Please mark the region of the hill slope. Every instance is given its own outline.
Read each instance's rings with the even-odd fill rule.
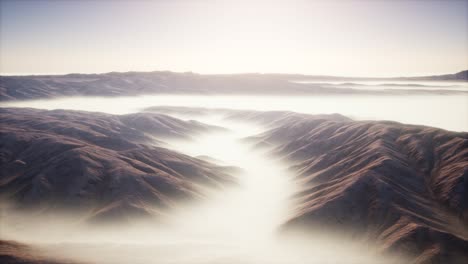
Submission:
[[[468,133],[456,133],[434,128],[401,124],[394,122],[378,121],[374,122],[342,120],[322,118],[315,119],[303,118],[276,127],[254,138],[259,143],[275,146],[273,153],[294,164],[292,168],[298,176],[297,180],[303,188],[296,196],[299,205],[294,216],[284,225],[283,230],[312,230],[324,228],[356,236],[367,237],[380,240],[385,251],[404,252],[413,256],[418,263],[462,263],[468,259],[468,175]]]
[[[10,201],[19,209],[29,209],[51,211],[64,210],[82,213],[88,219],[97,220],[114,218],[118,220],[136,216],[151,216],[158,215],[161,209],[170,207],[182,199],[192,199],[203,196],[203,188],[218,188],[235,180],[226,173],[225,168],[157,146],[154,137],[161,139],[170,136],[186,138],[190,134],[218,128],[209,126],[196,122],[187,122],[163,115],[146,113],[116,116],[106,114],[64,110],[48,111],[29,109],[0,109],[0,164],[1,168],[0,191],[2,201]]]

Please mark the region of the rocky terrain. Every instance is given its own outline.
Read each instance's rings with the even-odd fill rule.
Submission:
[[[193,121],[184,121],[160,114],[142,113],[117,116],[99,113],[58,110],[50,111],[30,109],[0,109],[0,164],[1,168],[0,187],[1,201],[13,203],[16,209],[33,209],[37,211],[69,211],[78,212],[87,220],[126,220],[132,217],[143,216],[158,216],[164,208],[169,208],[181,200],[203,198],[205,188],[219,188],[235,181],[228,173],[229,168],[223,167],[164,148],[163,138],[176,137],[187,141],[191,134],[221,128],[206,125]]]
[[[466,71],[451,75],[421,77],[411,78],[393,78],[387,79],[335,77],[329,76],[317,76],[286,74],[260,74],[204,75],[192,73],[179,73],[163,71],[165,72],[128,72],[122,73],[114,72],[102,74],[35,75],[27,76],[0,76],[0,101],[22,100],[74,96],[126,96],[156,94],[223,94],[227,95],[238,94],[268,95],[343,94],[418,94],[435,93],[439,94],[458,93],[463,93],[462,91],[440,90],[434,91],[422,90],[402,90],[378,91],[325,87],[319,84],[291,82],[295,80],[312,80],[316,79],[347,80],[452,80],[467,81]]]

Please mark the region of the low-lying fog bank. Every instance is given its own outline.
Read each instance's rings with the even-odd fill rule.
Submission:
[[[464,81],[430,81],[400,80],[398,81],[392,80],[323,80],[317,79],[319,80],[308,80],[292,81],[296,83],[311,84],[321,85],[322,87],[346,89],[372,90],[375,91],[385,91],[388,93],[394,92],[395,93],[404,91],[409,94],[417,92],[418,93],[435,93],[446,94],[447,91],[459,91],[468,92],[468,82]]]
[[[242,109],[269,111],[281,110],[312,114],[327,114],[338,113],[357,120],[390,120],[410,124],[426,125],[456,131],[468,131],[468,95],[446,95],[378,96],[364,95],[346,96],[340,95],[318,96],[229,96],[177,95],[158,95],[154,96],[126,97],[76,97],[26,101],[4,102],[0,103],[0,107],[31,107],[43,109],[67,109],[93,111],[115,114],[123,114],[134,113],[151,106],[173,106],[219,108]]]
[[[385,256],[377,252],[373,245],[360,244],[340,238],[332,238],[328,235],[324,236],[316,235],[314,239],[284,241],[278,242],[271,241],[267,244],[241,244],[227,242],[222,244],[214,244],[207,242],[201,243],[197,242],[155,243],[74,243],[36,244],[26,245],[15,242],[0,242],[0,258],[9,256],[6,263],[25,264],[78,264],[91,263],[124,264],[132,263],[139,264],[154,263],[171,264],[220,264],[275,263],[282,264],[286,263],[297,264],[309,263],[314,264],[330,263],[371,264],[396,264],[407,263],[406,258],[393,256]],[[13,243],[21,247],[17,248],[2,250],[2,243]]]

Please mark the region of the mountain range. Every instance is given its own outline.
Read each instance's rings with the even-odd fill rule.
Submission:
[[[180,73],[164,71],[159,72],[115,72],[100,74],[37,75],[25,76],[0,76],[0,101],[22,100],[74,96],[127,96],[157,94],[199,94],[214,95],[219,94],[230,95],[234,94],[241,95],[247,95],[251,94],[258,95],[282,95],[345,94],[402,94],[427,93],[427,90],[393,90],[389,91],[356,89],[352,87],[345,89],[325,86],[315,83],[299,83],[294,81],[307,80],[322,80],[356,81],[377,80],[381,81],[424,80],[439,81],[443,80],[458,81],[468,81],[468,71],[463,71],[455,74],[421,77],[375,78],[340,77],[326,76],[316,76],[292,74],[228,74],[206,75],[191,73]],[[460,91],[452,91],[448,88],[431,92],[443,93],[460,93]]]

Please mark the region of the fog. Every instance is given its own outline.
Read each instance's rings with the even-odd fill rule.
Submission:
[[[357,95],[301,96],[211,96],[199,95],[195,96],[189,95],[158,95],[134,97],[115,97],[111,98],[97,97],[79,97],[55,99],[11,102],[2,102],[0,106],[5,107],[29,107],[47,109],[71,109],[103,112],[115,114],[123,114],[135,112],[151,106],[180,106],[261,110],[287,110],[314,114],[339,113],[357,120],[391,120],[411,124],[427,125],[454,131],[468,131],[468,95],[461,94],[457,95],[406,95],[370,96]]]
[[[468,82],[464,81],[428,81],[402,80],[398,81],[392,80],[387,81],[375,80],[331,80],[322,80],[319,79],[315,80],[309,80],[291,81],[297,83],[306,83],[319,84],[330,87],[340,88],[344,88],[349,87],[357,89],[375,90],[394,89],[417,90],[425,89],[430,90],[438,89],[443,90],[447,90],[468,91]]]

